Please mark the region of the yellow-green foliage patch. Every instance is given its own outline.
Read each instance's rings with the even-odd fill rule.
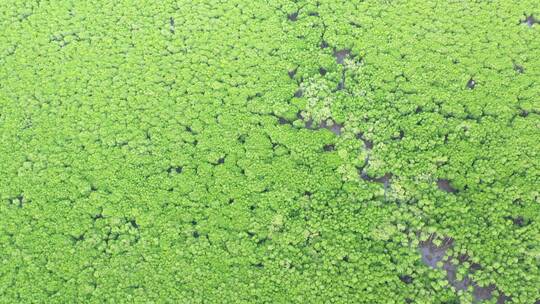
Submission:
[[[251,0],[129,1],[0,0],[0,303],[539,303],[540,293],[540,2],[532,0],[457,1],[381,0],[255,1]]]

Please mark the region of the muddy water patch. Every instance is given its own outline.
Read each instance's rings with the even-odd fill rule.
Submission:
[[[323,121],[323,122],[319,124],[319,128],[324,128],[329,130],[336,135],[338,135],[338,136],[342,134],[343,125],[338,123],[333,120],[331,120],[329,125],[327,122],[328,121]]]
[[[437,186],[439,190],[449,193],[456,193],[457,191],[458,190],[453,187],[448,179],[438,179],[437,182]]]
[[[443,269],[446,273],[446,279],[451,286],[457,291],[472,291],[474,303],[492,299],[494,292],[498,290],[496,285],[492,284],[485,286],[481,286],[467,275],[459,281],[457,277],[458,271],[458,267],[469,260],[469,256],[464,254],[457,257],[447,257],[447,251],[453,247],[454,241],[452,238],[444,237],[439,245],[435,244],[437,237],[434,233],[425,241],[421,241],[418,247],[421,257],[422,262],[433,269]],[[497,299],[497,303],[505,303],[509,298],[503,293],[499,291],[499,295]],[[481,269],[480,264],[472,263],[467,272],[472,273],[477,270]]]
[[[290,13],[288,16],[288,20],[294,22],[298,20],[299,11],[297,11]]]
[[[401,281],[406,284],[410,284],[413,283],[414,279],[411,276],[407,275],[400,275],[399,277],[400,281]]]
[[[324,49],[329,47],[329,44],[324,40],[322,40],[319,46],[320,46],[321,49]]]
[[[326,129],[330,131],[336,135],[339,136],[342,134],[342,130],[344,126],[343,124],[338,123],[334,120],[332,119],[328,119],[323,121],[318,124],[316,124],[312,118],[306,119],[299,110],[297,114],[297,118],[302,121],[304,122],[305,129],[306,128],[312,130]]]
[[[288,73],[289,78],[293,79],[295,76],[297,72],[298,68],[298,67],[292,70],[289,70]]]
[[[394,140],[401,140],[403,139],[405,135],[404,131],[400,130],[398,134],[391,137]]]
[[[293,124],[285,118],[283,117],[278,117],[278,122],[280,125],[291,124]]]
[[[351,55],[351,50],[349,49],[343,49],[339,50],[335,50],[334,52],[334,55],[336,59],[336,63],[339,64],[344,64],[344,60]]]
[[[532,14],[528,16],[527,15],[525,19],[520,21],[520,24],[523,24],[528,26],[529,27],[533,27],[534,24],[540,23],[540,20],[539,20],[534,16]]]
[[[435,239],[435,235],[433,235],[427,240],[420,243],[420,250],[422,257],[422,261],[427,265],[434,269],[438,268],[437,263],[443,260],[445,256],[448,249],[450,249],[453,244],[453,238],[446,238],[440,246],[435,245],[434,241]]]
[[[513,67],[515,71],[519,74],[523,74],[525,70],[523,66],[518,64],[514,64]]]
[[[175,34],[175,19],[172,17],[170,17],[169,20],[169,30],[171,34]]]
[[[330,152],[335,150],[335,145],[333,144],[328,144],[323,146],[323,150],[326,152]]]
[[[371,150],[373,147],[373,141],[365,138],[363,133],[358,133],[356,136],[356,138],[362,141],[366,150]]]
[[[472,78],[470,78],[467,83],[466,86],[467,88],[472,90],[473,89],[474,89],[477,84],[477,82]]]
[[[504,219],[511,221],[513,225],[518,227],[521,228],[526,226],[530,224],[531,222],[530,220],[525,218],[522,216],[513,217],[511,216],[505,216]]]
[[[389,186],[391,180],[393,176],[393,174],[391,173],[386,173],[382,176],[378,177],[373,177],[369,176],[366,172],[362,170],[360,174],[360,177],[364,180],[371,182],[380,183],[386,185],[384,186]]]

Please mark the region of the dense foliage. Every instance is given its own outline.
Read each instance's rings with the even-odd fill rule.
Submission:
[[[0,0],[0,303],[69,303],[80,302],[149,303],[533,303],[540,300],[540,1],[530,0],[456,1],[386,0],[270,0],[134,1]]]

